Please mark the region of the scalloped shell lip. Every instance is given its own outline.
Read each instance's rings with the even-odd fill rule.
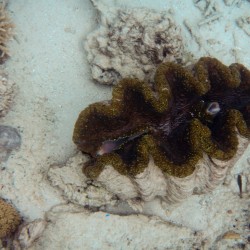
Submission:
[[[194,66],[192,72],[174,63],[165,63],[159,66],[156,72],[154,90],[144,82],[134,79],[122,79],[114,89],[111,102],[107,103],[97,103],[91,105],[81,112],[75,125],[73,140],[81,151],[89,154],[93,156],[94,164],[88,164],[93,167],[84,168],[84,173],[94,178],[98,176],[106,165],[113,165],[121,174],[134,176],[140,173],[146,168],[150,154],[164,174],[180,177],[185,177],[193,173],[196,164],[202,157],[203,153],[220,160],[227,160],[233,157],[236,153],[238,144],[237,135],[234,128],[237,128],[239,134],[248,137],[250,133],[247,123],[250,119],[249,109],[243,107],[239,110],[231,108],[223,111],[223,116],[214,129],[211,125],[204,124],[203,120],[208,118],[201,116],[193,117],[188,124],[188,149],[187,160],[181,164],[177,164],[168,159],[162,150],[152,134],[143,135],[138,141],[135,147],[130,153],[136,154],[135,160],[130,164],[125,164],[122,157],[114,149],[108,152],[96,157],[96,153],[100,148],[103,142],[110,140],[114,141],[120,138],[128,137],[147,130],[150,125],[150,116],[155,117],[161,116],[168,109],[172,96],[181,91],[184,93],[195,93],[196,96],[217,96],[213,94],[219,92],[219,97],[223,96],[223,89],[227,89],[235,95],[239,95],[245,91],[247,100],[245,106],[249,105],[250,101],[250,72],[242,64],[233,64],[228,67],[224,65],[216,59],[205,57],[199,60]],[[129,88],[139,93],[139,97],[132,99],[134,103],[129,98]],[[221,108],[219,99],[218,102],[220,111],[215,104],[216,113],[220,113]],[[215,143],[214,138],[220,142]],[[243,90],[237,92],[239,88]],[[228,98],[224,98],[226,103]],[[216,100],[211,100],[211,102],[216,102]],[[234,97],[229,96],[229,99]]]

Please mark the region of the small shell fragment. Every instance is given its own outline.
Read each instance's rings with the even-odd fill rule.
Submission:
[[[32,246],[33,242],[41,236],[47,224],[47,222],[41,219],[38,219],[24,226],[21,230],[19,234],[18,240],[22,248],[28,249],[27,248]]]
[[[229,231],[227,232],[223,235],[222,239],[241,239],[241,238],[240,234],[237,233],[233,231]]]

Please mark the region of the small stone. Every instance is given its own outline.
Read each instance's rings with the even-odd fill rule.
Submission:
[[[1,149],[4,148],[7,150],[12,150],[17,148],[20,147],[21,141],[21,137],[18,132],[17,129],[14,128],[9,126],[0,125],[0,147]]]
[[[0,125],[0,162],[6,161],[8,158],[8,157],[12,150],[19,148],[21,144],[21,137],[19,133],[15,128],[8,126]]]

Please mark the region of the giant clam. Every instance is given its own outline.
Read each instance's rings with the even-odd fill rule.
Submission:
[[[90,155],[90,159],[82,169],[85,175],[102,183],[106,188],[125,200],[139,197],[143,200],[151,200],[158,196],[170,202],[177,202],[194,193],[206,192],[211,190],[222,182],[227,172],[247,146],[250,133],[250,71],[242,65],[236,63],[227,67],[216,59],[205,57],[199,60],[190,70],[174,63],[163,63],[158,68],[155,77],[155,82],[153,86],[137,79],[122,79],[114,89],[111,101],[94,103],[81,112],[75,125],[73,141],[82,152]]]

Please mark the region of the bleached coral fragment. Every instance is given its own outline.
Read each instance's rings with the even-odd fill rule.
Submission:
[[[201,10],[202,11],[204,11],[205,10],[207,6],[207,2],[203,0],[193,0],[195,6]]]
[[[75,156],[69,159],[65,166],[57,166],[57,165],[50,167],[48,174],[48,178],[52,186],[56,187],[62,192],[63,196],[72,202],[85,206],[99,207],[108,203],[113,203],[116,201],[113,197],[113,193],[111,193],[106,190],[100,186],[94,184],[96,183],[87,184],[87,179],[84,175],[81,170],[82,166],[86,160],[80,153]]]
[[[218,15],[219,9],[218,2],[214,0],[193,0],[195,6],[200,9],[203,13],[204,16],[207,17],[213,15],[215,15],[216,12]]]
[[[121,78],[128,77],[135,77],[152,81],[154,73],[155,66],[163,62],[171,61],[178,62],[182,61],[182,56],[184,49],[180,28],[175,23],[169,15],[163,12],[157,12],[153,10],[141,9],[137,10],[117,10],[112,17],[103,18],[99,28],[88,36],[85,46],[88,56],[88,60],[91,66],[92,74],[93,79],[101,83],[108,84],[116,84]]]
[[[250,16],[246,16],[248,17],[240,17],[239,20],[238,18],[236,22],[239,27],[249,36],[250,36]]]
[[[242,4],[242,0],[224,0],[225,4],[228,6],[236,5],[239,6]]]

